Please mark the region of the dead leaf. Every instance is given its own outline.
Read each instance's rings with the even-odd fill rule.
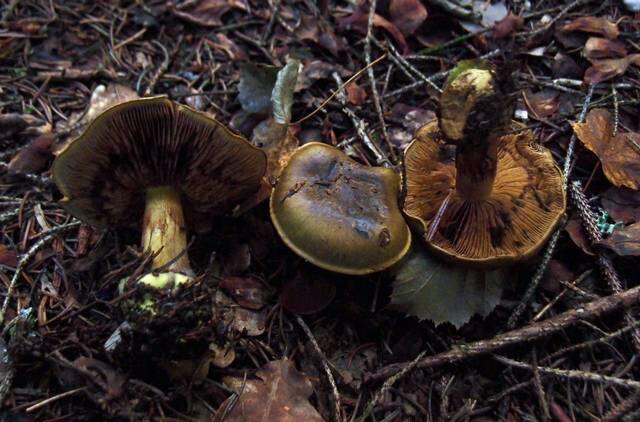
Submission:
[[[620,188],[612,187],[602,194],[601,201],[603,207],[609,214],[614,221],[626,224],[636,222],[640,222],[640,191],[635,191],[625,188]]]
[[[9,267],[13,267],[15,268],[18,264],[18,259],[17,254],[14,249],[10,249],[5,245],[0,243],[0,265],[4,265]]]
[[[597,108],[589,112],[584,123],[573,123],[573,130],[577,136],[588,149],[597,155],[601,163],[606,177],[617,187],[625,186],[636,190],[640,189],[640,135],[632,132],[626,133],[619,132],[614,138],[613,133],[613,120],[609,111]]]
[[[268,300],[270,295],[264,284],[254,277],[226,277],[221,280],[219,287],[229,295],[241,306],[248,309],[258,310],[264,307]]]
[[[217,317],[230,331],[236,334],[251,336],[259,336],[265,331],[266,325],[266,313],[264,310],[256,311],[238,306],[237,303],[220,290],[215,293],[215,299],[216,309],[219,314]]]
[[[549,89],[534,93],[528,90],[523,92],[523,96],[525,100],[525,103],[531,112],[538,118],[546,118],[552,116],[557,113],[559,106],[559,91]]]
[[[19,151],[10,161],[8,165],[9,173],[38,173],[44,169],[52,156],[51,147],[53,143],[53,135],[42,135],[33,140]]]
[[[92,122],[97,116],[101,114],[109,108],[121,103],[139,98],[136,92],[132,89],[126,86],[117,84],[106,85],[100,85],[93,90],[91,97],[89,107],[84,119],[86,123]]]
[[[0,114],[0,139],[6,139],[10,138],[16,134],[33,134],[38,135],[50,132],[51,128],[50,125],[34,116],[28,114],[8,113],[6,114]]]
[[[364,104],[367,98],[367,93],[364,89],[358,86],[354,81],[346,86],[347,98],[350,103],[357,106]]]
[[[613,59],[591,60],[592,66],[586,70],[584,77],[584,82],[588,84],[595,84],[624,74],[629,66],[630,64],[640,65],[640,54],[633,54],[631,55],[617,59]]]
[[[341,30],[352,28],[363,34],[367,33],[369,6],[369,2],[360,2],[353,13],[351,15],[338,19],[338,25]],[[373,26],[385,29],[394,39],[398,44],[401,51],[405,54],[409,53],[409,48],[405,38],[401,31],[392,23],[378,14],[374,14],[373,22]]]
[[[618,37],[620,33],[617,24],[608,20],[603,17],[584,16],[567,23],[562,28],[563,31],[576,31],[600,34],[610,39],[614,39]]]
[[[329,51],[333,55],[338,57],[339,53],[345,48],[343,41],[338,38],[333,29],[325,20],[308,15],[303,15],[300,20],[300,23],[293,34],[300,40],[307,40],[312,41]]]
[[[285,125],[277,123],[272,117],[258,124],[254,130],[252,138],[252,143],[262,149],[267,155],[267,172],[266,176],[268,180],[275,180],[279,175],[293,153],[299,145],[299,141],[293,134],[290,128]]]
[[[240,48],[234,41],[228,38],[224,33],[220,33],[210,35],[211,39],[207,38],[205,40],[209,46],[210,46],[215,50],[220,51],[224,53],[232,60],[248,60],[249,58],[245,51]]]
[[[233,8],[245,11],[250,10],[245,0],[189,0],[180,2],[173,2],[169,4],[169,8],[173,14],[181,18],[198,25],[209,27],[213,27],[222,25],[221,19],[223,15]]]
[[[560,261],[555,259],[549,261],[548,268],[544,275],[541,283],[541,287],[550,293],[556,295],[562,290],[562,286],[561,282],[570,282],[576,278],[573,272],[569,270],[567,266]]]
[[[504,38],[512,34],[523,26],[525,20],[520,16],[516,15],[511,12],[509,12],[507,16],[495,23],[493,30],[493,34],[494,38]]]
[[[426,9],[420,0],[391,0],[389,7],[389,14],[394,25],[406,36],[413,34],[425,20],[428,14]]]
[[[559,51],[553,58],[552,67],[553,76],[557,78],[583,79],[582,78],[584,71],[576,62],[573,58]]]
[[[217,416],[227,412],[225,420],[232,422],[257,421],[284,422],[295,422],[299,421],[312,422],[319,422],[324,420],[315,408],[309,403],[308,399],[314,391],[311,382],[307,376],[297,370],[291,361],[287,359],[269,362],[255,373],[255,379],[244,380],[243,378],[229,377],[223,378],[223,382],[240,396],[230,412],[228,409],[235,398],[231,397],[221,405]]]
[[[578,246],[585,254],[593,256],[595,255],[591,248],[590,242],[587,238],[587,235],[583,226],[580,220],[575,215],[566,223],[565,229],[576,246]]]
[[[305,90],[318,80],[330,78],[333,72],[338,72],[342,77],[346,77],[350,75],[349,71],[343,67],[332,63],[331,64],[320,60],[316,60],[305,63],[302,71],[299,75],[295,90],[297,92]]]
[[[627,56],[627,51],[623,43],[613,40],[597,37],[590,37],[587,41],[584,48],[584,56],[588,59],[599,59],[617,57],[623,57]]]
[[[640,256],[640,223],[634,223],[634,224],[618,229],[614,230],[612,234],[606,239],[599,243],[610,249],[620,256]]]

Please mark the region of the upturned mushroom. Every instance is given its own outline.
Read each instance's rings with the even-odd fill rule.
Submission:
[[[411,242],[411,233],[398,207],[398,196],[400,183],[398,175],[390,169],[364,166],[351,159],[338,149],[319,142],[311,142],[299,148],[292,156],[280,176],[270,198],[270,212],[273,223],[284,242],[296,253],[318,267],[344,274],[361,275],[384,270],[402,258],[408,250]]]
[[[548,150],[535,143],[533,133],[511,122],[512,107],[507,92],[494,73],[490,69],[471,68],[459,72],[445,87],[441,100],[439,121],[433,121],[421,128],[404,154],[406,193],[403,208],[405,213],[423,235],[424,239],[431,250],[453,261],[488,268],[518,262],[537,253],[559,223],[565,211],[566,201],[562,174]]]
[[[82,135],[66,146],[59,154],[53,163],[53,179],[63,195],[62,204],[75,217],[94,226],[104,228],[127,227],[142,227],[142,248],[153,255],[152,272],[142,277],[138,282],[156,289],[184,284],[193,276],[187,252],[187,227],[198,230],[208,227],[211,218],[229,211],[237,204],[258,189],[266,168],[266,158],[264,153],[214,119],[183,105],[177,104],[164,97],[152,97],[125,102],[108,109],[93,121]]]

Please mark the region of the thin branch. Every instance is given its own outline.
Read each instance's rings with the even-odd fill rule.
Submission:
[[[376,83],[376,81],[372,66],[370,66],[371,62],[371,41],[373,37],[373,24],[376,8],[377,0],[371,0],[370,8],[368,18],[368,24],[364,50],[367,67],[367,71],[375,107],[381,127],[383,138],[387,144],[393,160],[395,162],[397,158],[390,142],[385,121],[384,122],[383,111]]]
[[[504,333],[487,340],[483,340],[468,344],[463,344],[455,346],[450,350],[436,355],[424,357],[413,367],[422,368],[433,368],[467,359],[499,350],[506,347],[536,340],[565,329],[581,321],[595,319],[619,309],[637,305],[640,300],[640,285],[626,291],[608,296],[570,310],[543,321]],[[365,381],[368,384],[382,381],[400,372],[413,362],[406,362],[387,365],[373,374],[369,375]]]
[[[584,371],[576,370],[565,370],[546,367],[536,367],[535,369],[541,373],[563,378],[601,383],[609,385],[616,385],[633,389],[640,389],[640,381],[631,380]],[[523,369],[535,370],[532,365],[521,362],[498,355],[494,355],[494,358],[498,361],[507,365]]]

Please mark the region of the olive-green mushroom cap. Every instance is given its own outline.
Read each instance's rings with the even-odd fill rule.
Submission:
[[[211,117],[163,97],[152,97],[125,102],[108,109],[93,121],[82,135],[66,146],[59,154],[53,164],[53,179],[64,196],[62,203],[70,213],[81,220],[98,227],[132,227],[139,226],[145,207],[145,192],[149,187],[165,186],[173,187],[181,194],[187,225],[196,230],[209,226],[209,217],[227,212],[238,203],[257,190],[266,169],[266,157],[264,153]]]
[[[363,166],[351,159],[338,149],[319,142],[312,142],[301,147],[292,155],[271,194],[270,203],[271,218],[282,239],[293,251],[315,265],[328,270],[345,274],[360,275],[384,270],[402,258],[408,250],[411,242],[411,233],[398,207],[399,177],[392,169]]]

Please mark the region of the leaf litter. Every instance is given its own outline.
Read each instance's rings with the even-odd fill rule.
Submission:
[[[576,122],[588,84],[596,84],[591,109],[608,111],[608,117],[589,116],[580,128],[569,181],[580,180],[594,214],[608,213],[602,242],[592,246],[577,213],[563,228],[541,289],[537,289],[520,325],[530,327],[612,293],[596,268],[601,256],[608,256],[628,289],[636,285],[639,205],[633,140],[637,142],[637,23],[621,1],[603,8],[595,3],[378,0],[373,16],[371,61],[386,52],[389,56],[372,68],[382,108],[379,116],[368,76],[344,87],[347,104],[330,101],[314,116],[298,126],[290,122],[311,112],[337,88],[334,72],[346,80],[368,64],[362,49],[372,2],[205,0],[111,4],[56,0],[42,7],[15,1],[0,16],[0,153],[3,164],[0,187],[0,280],[6,292],[17,269],[19,275],[4,318],[9,367],[20,370],[3,396],[2,418],[59,419],[72,414],[78,420],[213,419],[216,413],[235,418],[243,408],[274,421],[301,414],[306,420],[336,419],[332,402],[338,397],[342,414],[358,419],[372,402],[371,420],[517,419],[612,418],[629,408],[630,392],[605,383],[586,389],[588,381],[546,375],[544,366],[625,379],[637,378],[629,326],[617,313],[522,346],[502,351],[523,364],[539,366],[539,383],[523,370],[507,371],[490,357],[466,358],[464,353],[508,331],[507,321],[525,294],[542,256],[510,269],[502,282],[477,271],[463,271],[424,255],[402,272],[356,278],[318,274],[283,246],[272,228],[264,199],[288,156],[301,143],[318,139],[347,150],[361,163],[374,163],[376,158],[362,138],[363,132],[385,157],[400,156],[418,128],[437,116],[437,94],[424,86],[426,77],[442,88],[443,76],[459,60],[487,56],[498,67],[515,58],[519,107],[530,112],[525,122],[561,165],[570,146],[571,122]],[[74,223],[58,204],[59,194],[48,181],[52,155],[106,108],[144,92],[166,96],[228,122],[270,154],[270,181],[265,181],[261,195],[207,233],[192,236],[189,251],[200,278],[193,293],[165,303],[161,323],[145,332],[144,342],[131,338],[133,331],[122,329],[122,349],[105,351],[104,344],[124,320],[120,305],[139,292],[120,293],[118,282],[145,268],[136,233],[74,226],[50,236],[46,230]],[[450,349],[464,356],[441,368],[411,371],[380,396],[369,378],[398,364],[405,368],[422,351],[428,359]],[[257,406],[244,392],[273,393],[273,408]],[[298,325],[295,314],[304,316],[321,354]],[[207,323],[187,326],[206,307]],[[334,375],[337,395],[328,382],[323,361]],[[42,240],[45,244],[31,257],[28,250]],[[572,395],[570,405],[559,391]]]

